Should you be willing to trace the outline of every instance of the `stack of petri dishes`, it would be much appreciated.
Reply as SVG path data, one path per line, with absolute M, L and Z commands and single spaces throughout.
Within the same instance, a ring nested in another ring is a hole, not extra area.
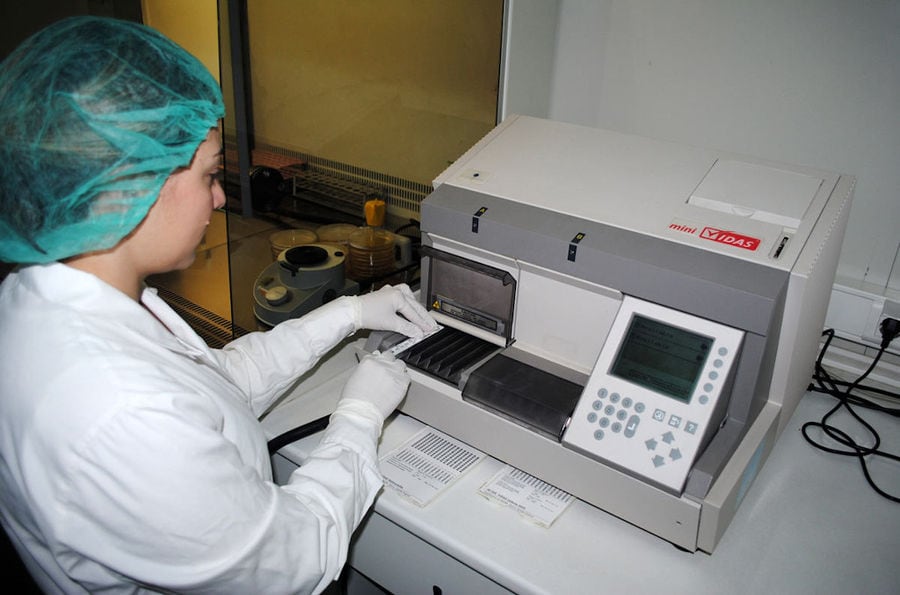
M 383 229 L 365 226 L 359 228 L 349 236 L 349 268 L 348 275 L 355 279 L 369 279 L 387 275 L 393 272 L 395 268 L 394 247 L 394 235 Z
M 273 259 L 277 260 L 278 256 L 285 250 L 298 246 L 314 243 L 318 241 L 318 236 L 315 231 L 304 229 L 288 229 L 275 232 L 269 236 L 269 241 Z

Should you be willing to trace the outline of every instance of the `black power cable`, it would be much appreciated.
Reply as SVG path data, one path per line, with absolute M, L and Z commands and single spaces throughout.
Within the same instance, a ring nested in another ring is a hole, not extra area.
M 329 416 L 324 416 L 287 431 L 269 440 L 268 445 L 268 451 L 271 456 L 284 446 L 316 433 L 325 429 L 329 422 Z
M 900 502 L 900 497 L 887 493 L 876 484 L 869 471 L 867 459 L 870 455 L 900 461 L 900 456 L 880 450 L 881 438 L 875 429 L 854 411 L 851 405 L 874 410 L 896 417 L 900 416 L 900 409 L 888 408 L 853 394 L 857 388 L 900 399 L 900 394 L 865 386 L 861 383 L 874 369 L 891 341 L 900 334 L 900 322 L 890 318 L 883 321 L 881 327 L 882 340 L 880 348 L 867 370 L 854 381 L 849 383 L 834 379 L 822 366 L 822 360 L 834 336 L 834 329 L 827 329 L 822 333 L 826 338 L 816 361 L 813 378 L 819 385 L 811 384 L 808 389 L 831 395 L 838 400 L 837 404 L 823 416 L 819 422 L 807 422 L 800 428 L 804 438 L 813 446 L 829 453 L 857 458 L 867 481 L 878 494 L 894 502 Z M 828 423 L 830 417 L 842 408 L 847 410 L 872 436 L 874 443 L 870 446 L 860 445 L 844 431 Z M 830 447 L 814 440 L 809 434 L 809 428 L 819 428 L 827 436 L 847 449 Z

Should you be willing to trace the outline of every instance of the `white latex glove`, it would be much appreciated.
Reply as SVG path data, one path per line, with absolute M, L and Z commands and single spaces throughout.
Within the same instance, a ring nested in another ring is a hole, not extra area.
M 364 414 L 370 412 L 377 412 L 381 422 L 393 412 L 404 397 L 410 382 L 405 363 L 390 354 L 373 354 L 364 356 L 346 383 L 334 414 Z
M 438 325 L 428 314 L 424 307 L 417 301 L 409 287 L 404 284 L 393 286 L 385 286 L 375 292 L 359 296 L 356 301 L 357 327 L 374 330 L 384 330 L 398 332 L 410 337 L 418 338 L 436 329 Z

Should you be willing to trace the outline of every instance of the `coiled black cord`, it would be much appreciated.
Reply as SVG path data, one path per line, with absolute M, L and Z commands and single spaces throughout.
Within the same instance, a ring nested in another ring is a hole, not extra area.
M 854 411 L 851 405 L 874 410 L 896 417 L 900 415 L 900 409 L 888 408 L 853 394 L 854 390 L 861 389 L 900 399 L 900 394 L 873 387 L 863 386 L 862 382 L 874 369 L 890 342 L 890 338 L 886 338 L 867 370 L 854 381 L 849 383 L 834 379 L 822 366 L 822 360 L 834 336 L 834 329 L 826 329 L 823 333 L 826 339 L 816 360 L 813 378 L 818 385 L 812 383 L 808 389 L 831 395 L 839 402 L 817 422 L 807 422 L 800 428 L 805 439 L 816 448 L 833 454 L 856 457 L 869 484 L 878 494 L 894 502 L 900 502 L 900 497 L 887 493 L 876 484 L 869 471 L 867 457 L 874 456 L 900 461 L 900 456 L 880 450 L 881 438 L 875 429 Z M 855 441 L 845 432 L 829 423 L 829 418 L 842 408 L 847 410 L 869 433 L 873 438 L 871 446 L 863 446 Z M 827 436 L 847 449 L 830 447 L 813 439 L 809 434 L 809 428 L 819 428 Z

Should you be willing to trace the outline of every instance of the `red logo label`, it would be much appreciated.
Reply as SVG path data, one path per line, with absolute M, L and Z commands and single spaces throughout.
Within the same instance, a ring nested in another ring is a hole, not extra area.
M 701 238 L 753 251 L 757 249 L 761 243 L 760 239 L 732 232 L 709 227 L 705 227 L 700 234 Z

